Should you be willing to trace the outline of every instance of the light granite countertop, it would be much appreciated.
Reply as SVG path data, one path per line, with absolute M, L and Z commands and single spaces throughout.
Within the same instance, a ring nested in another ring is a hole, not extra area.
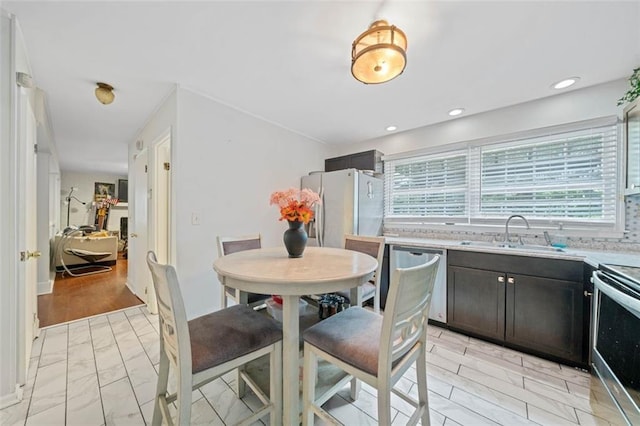
M 637 267 L 640 267 L 640 253 L 618 252 L 604 252 L 592 250 L 565 248 L 560 251 L 551 251 L 524 249 L 517 247 L 501 247 L 492 245 L 482 242 L 478 245 L 465 245 L 462 240 L 426 239 L 411 237 L 389 236 L 385 236 L 385 243 L 392 245 L 399 245 L 434 248 L 439 249 L 495 253 L 501 254 L 533 257 L 537 257 L 583 261 L 588 264 L 597 268 L 599 264 L 612 264 Z

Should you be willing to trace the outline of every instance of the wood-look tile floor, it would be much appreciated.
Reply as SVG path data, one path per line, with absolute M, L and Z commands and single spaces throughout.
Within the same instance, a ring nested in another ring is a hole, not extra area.
M 112 271 L 78 277 L 74 277 L 57 272 L 52 293 L 38 296 L 38 314 L 41 327 L 45 327 L 122 309 L 139 305 L 143 302 L 132 293 L 126 285 L 128 265 L 127 259 L 120 253 L 116 265 L 112 266 Z
M 0 425 L 142 425 L 150 423 L 159 358 L 158 319 L 144 308 L 131 308 L 123 311 L 94 317 L 44 329 L 34 344 L 23 402 L 0 411 Z M 439 328 L 429 326 L 428 382 L 432 425 L 624 425 L 623 421 L 613 407 L 599 382 L 588 373 Z M 230 424 L 256 406 L 257 399 L 251 393 L 242 399 L 237 399 L 232 389 L 235 376 L 232 372 L 194 392 L 192 411 L 192 424 L 222 425 Z M 350 401 L 348 387 L 325 404 L 325 408 L 345 425 L 377 425 L 376 391 L 364 384 L 358 401 Z M 406 424 L 410 410 L 402 400 L 395 397 L 392 401 L 394 425 Z M 399 382 L 408 393 L 416 394 L 415 369 L 411 369 Z

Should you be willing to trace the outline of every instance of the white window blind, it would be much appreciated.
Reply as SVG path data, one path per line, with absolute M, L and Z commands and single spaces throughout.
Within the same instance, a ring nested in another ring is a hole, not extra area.
M 464 218 L 468 216 L 467 188 L 468 184 L 467 175 L 467 154 L 466 150 L 417 157 L 385 163 L 386 194 L 385 199 L 386 212 L 388 217 L 402 218 L 421 218 L 425 217 L 443 219 L 454 217 Z
M 463 149 L 459 144 L 453 151 L 387 160 L 385 164 L 385 223 L 462 223 L 473 224 L 498 223 L 511 214 L 522 214 L 532 221 L 592 226 L 610 229 L 616 225 L 618 203 L 616 197 L 618 185 L 617 168 L 618 136 L 616 123 L 610 122 L 543 135 L 538 130 L 534 136 L 489 143 L 468 143 Z

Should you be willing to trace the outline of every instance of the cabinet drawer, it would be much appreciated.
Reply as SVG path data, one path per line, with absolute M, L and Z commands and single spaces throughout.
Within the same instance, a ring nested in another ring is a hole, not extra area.
M 515 272 L 519 274 L 570 281 L 582 281 L 583 277 L 583 263 L 579 261 L 538 257 L 532 257 L 490 253 L 484 253 L 469 251 L 464 251 L 448 250 L 448 264 L 454 266 L 459 266 L 479 269 L 509 272 Z

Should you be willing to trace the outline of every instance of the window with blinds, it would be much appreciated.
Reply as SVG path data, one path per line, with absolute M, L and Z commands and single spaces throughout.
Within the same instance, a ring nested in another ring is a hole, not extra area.
M 617 167 L 618 137 L 616 121 L 608 120 L 607 124 L 509 140 L 486 143 L 468 143 L 462 150 L 458 144 L 456 150 L 389 160 L 385 161 L 385 219 L 386 223 L 405 222 L 482 224 L 502 221 L 511 214 L 520 214 L 540 223 L 549 222 L 611 228 L 616 224 L 618 204 L 616 197 L 618 185 Z
M 442 154 L 422 156 L 385 164 L 385 177 L 387 184 L 388 207 L 387 216 L 407 218 L 425 217 L 442 219 L 452 217 L 468 217 L 467 151 L 459 151 Z

